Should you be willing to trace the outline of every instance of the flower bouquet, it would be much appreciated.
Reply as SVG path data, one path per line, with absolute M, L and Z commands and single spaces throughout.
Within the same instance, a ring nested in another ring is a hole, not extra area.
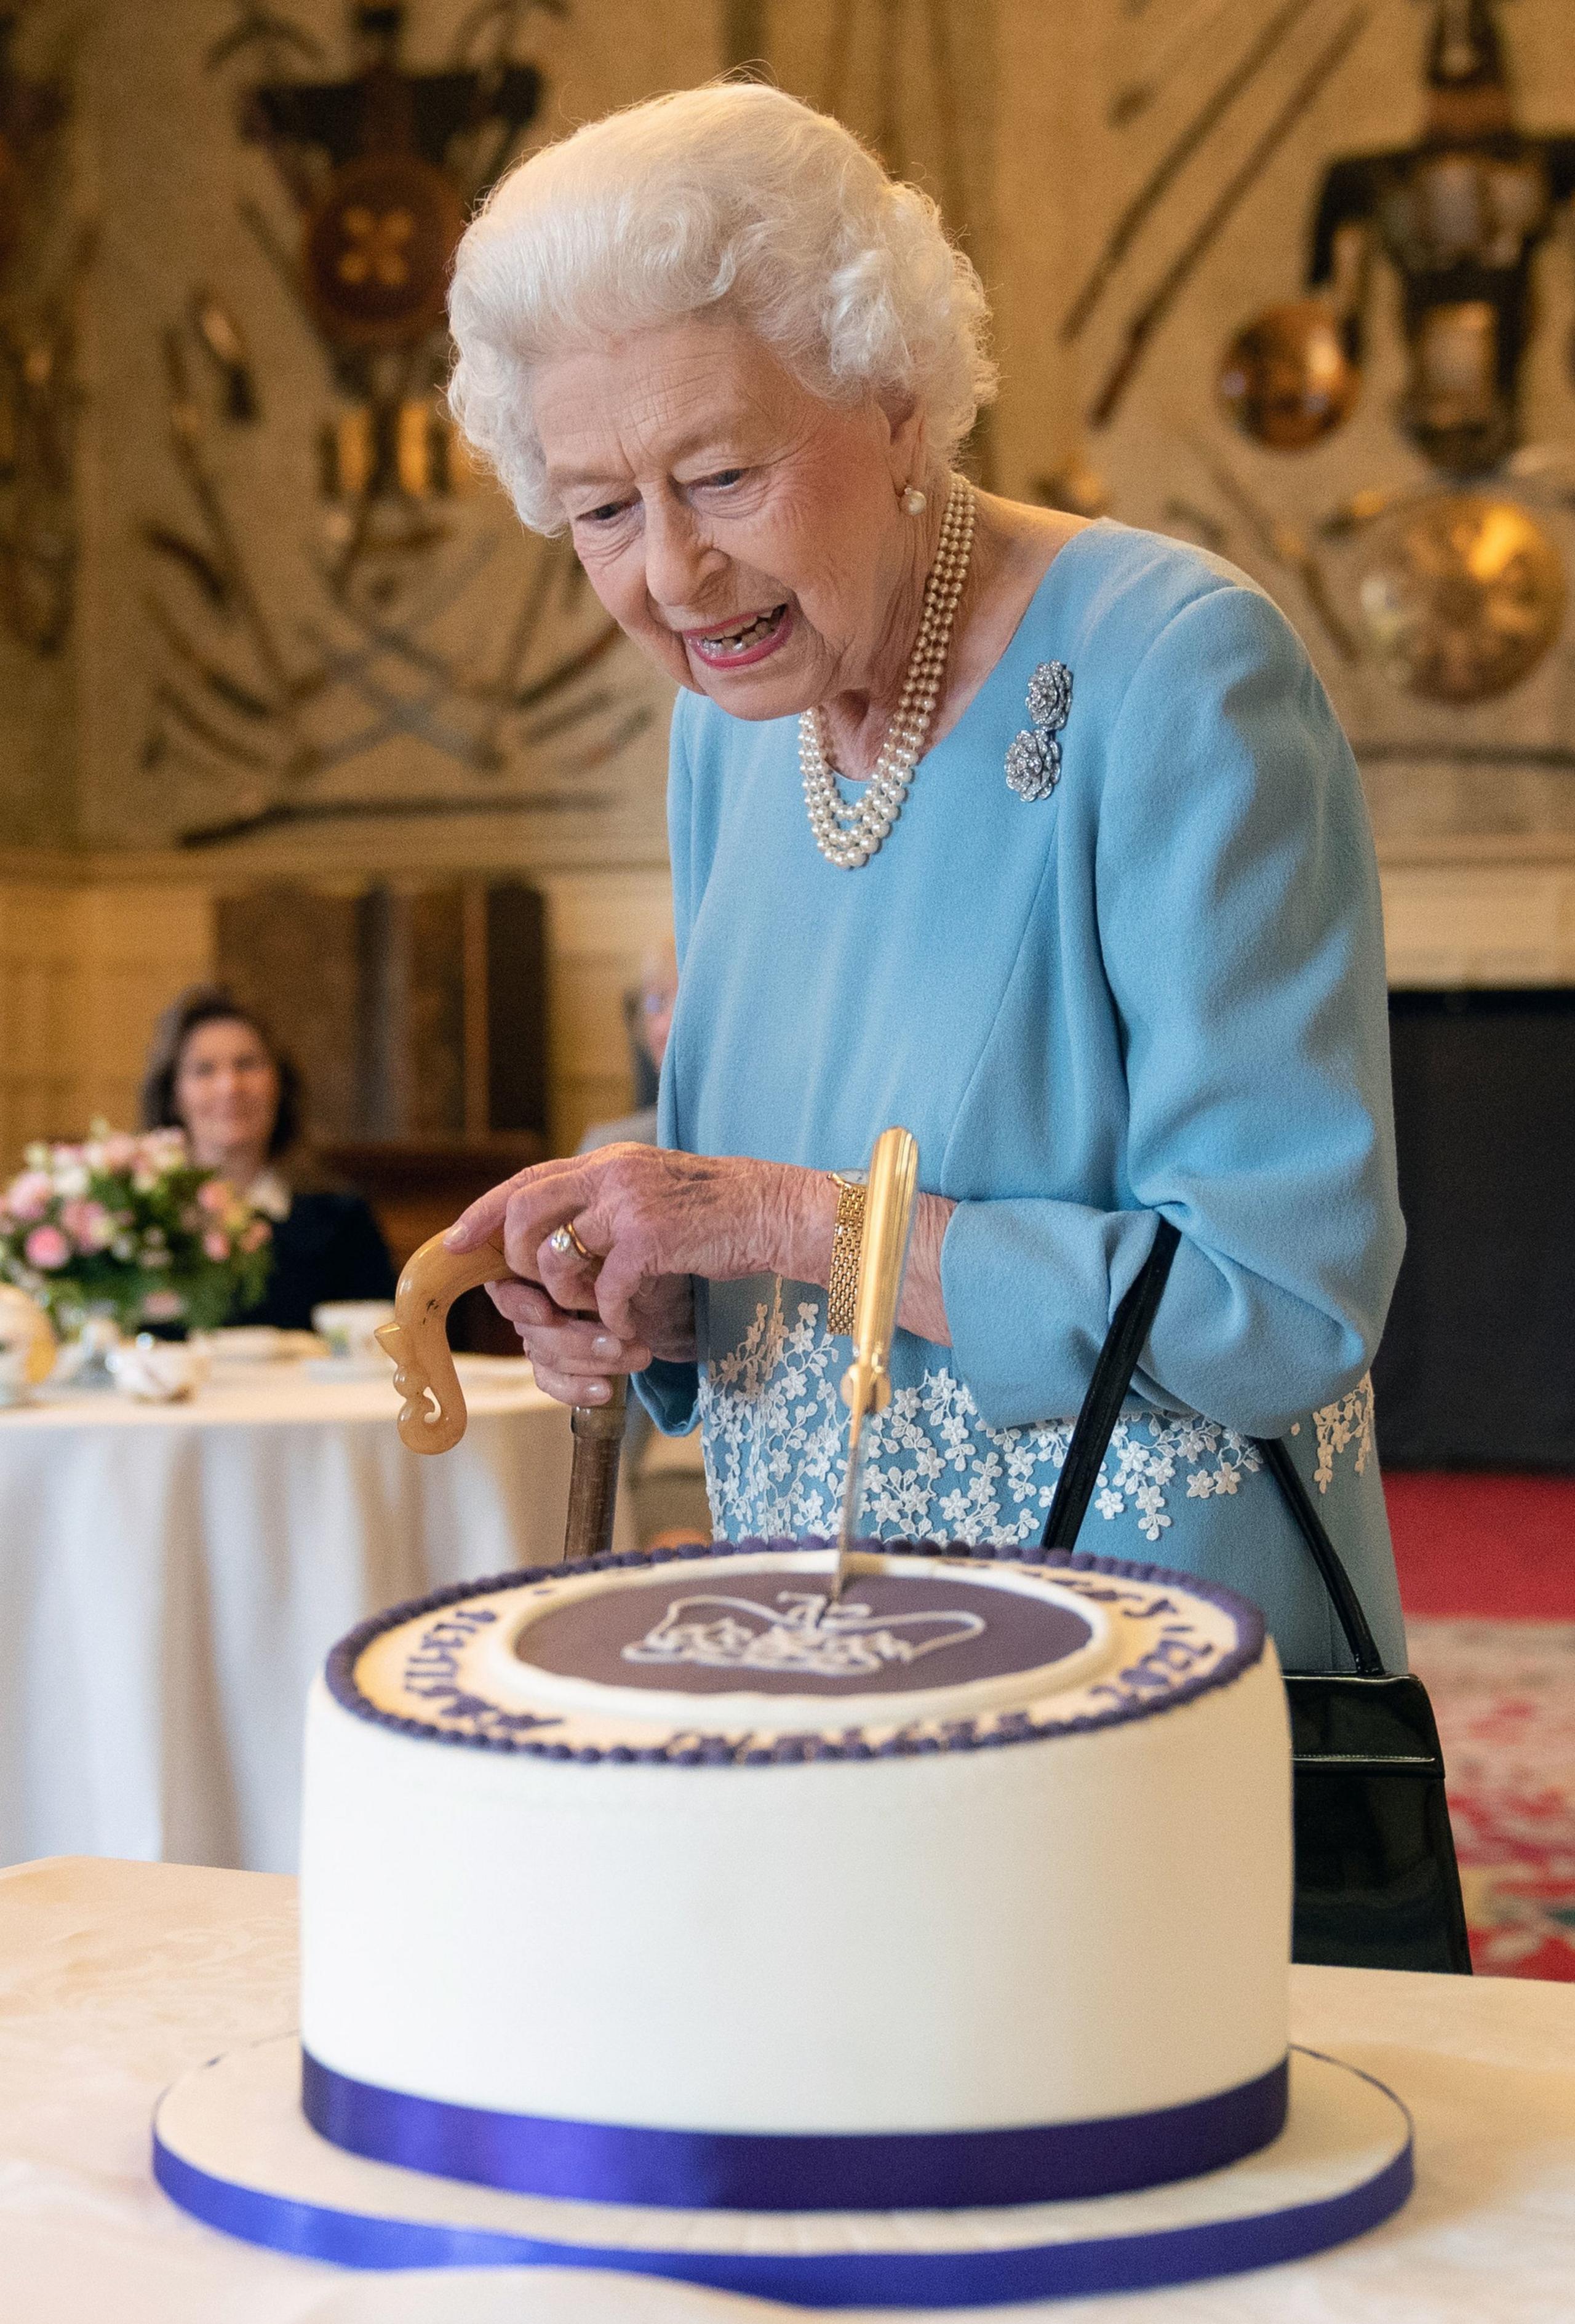
M 0 1275 L 42 1303 L 62 1336 L 73 1336 L 90 1314 L 108 1313 L 125 1332 L 144 1323 L 183 1323 L 193 1329 L 213 1328 L 261 1296 L 271 1266 L 270 1224 L 218 1174 L 192 1163 L 183 1131 L 172 1128 L 134 1137 L 97 1122 L 86 1143 L 34 1144 L 26 1149 L 25 1167 L 0 1196 Z

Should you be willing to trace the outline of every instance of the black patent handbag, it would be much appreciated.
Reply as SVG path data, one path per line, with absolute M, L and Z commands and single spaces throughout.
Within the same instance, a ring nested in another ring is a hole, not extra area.
M 1444 1766 L 1432 1710 L 1423 1682 L 1413 1674 L 1386 1674 L 1360 1602 L 1283 1439 L 1254 1439 L 1320 1573 L 1356 1668 L 1351 1674 L 1285 1673 L 1293 1749 L 1295 1862 L 1292 1956 L 1300 1962 L 1464 1973 L 1471 1969 L 1460 1886 L 1444 1790 Z M 1148 1258 L 1116 1312 L 1080 1411 L 1042 1538 L 1045 1550 L 1071 1554 L 1174 1257 L 1179 1231 L 1162 1217 Z

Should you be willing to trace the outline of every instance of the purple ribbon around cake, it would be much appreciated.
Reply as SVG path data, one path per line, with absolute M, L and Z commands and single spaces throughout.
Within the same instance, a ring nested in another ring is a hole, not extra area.
M 188 2212 L 226 2232 L 271 2248 L 350 2267 L 377 2269 L 505 2266 L 585 2267 L 659 2276 L 813 2307 L 966 2307 L 1138 2290 L 1282 2264 L 1325 2250 L 1389 2218 L 1412 2191 L 1413 2152 L 1410 2137 L 1375 2169 L 1370 2164 L 1343 2185 L 1265 2209 L 1140 2228 L 1124 2223 L 1112 2233 L 993 2247 L 924 2249 L 906 2237 L 898 2247 L 816 2251 L 710 2250 L 686 2243 L 666 2249 L 656 2233 L 641 2246 L 562 2240 L 559 2219 L 544 2214 L 539 2232 L 345 2210 L 222 2176 L 169 2146 L 155 2132 L 153 2162 L 156 2180 Z M 1191 2148 L 1194 2168 L 1211 2168 L 1219 2149 Z M 866 2187 L 847 2185 L 838 2209 L 865 2201 Z M 1185 2107 L 1141 2119 L 1149 2124 L 1194 2113 Z M 422 2152 L 385 2157 L 429 2169 Z M 992 2187 L 988 2209 L 1003 2201 L 1000 2189 Z M 1115 2132 L 1119 2123 L 1090 2126 Z
M 1287 2104 L 1287 2061 L 1245 2083 L 1201 2099 L 1138 2115 L 999 2129 L 860 2134 L 745 2134 L 649 2128 L 512 2114 L 413 2096 L 359 2081 L 303 2052 L 302 2107 L 314 2129 L 335 2144 L 373 2160 L 529 2195 L 671 2209 L 793 2212 L 936 2209 L 1003 2206 L 1107 2195 L 1189 2179 L 1230 2164 L 1269 2144 L 1284 2127 Z

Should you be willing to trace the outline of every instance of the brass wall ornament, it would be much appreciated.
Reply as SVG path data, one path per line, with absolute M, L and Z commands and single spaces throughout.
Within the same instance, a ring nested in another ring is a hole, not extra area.
M 326 339 L 344 350 L 408 348 L 420 344 L 441 324 L 448 269 L 469 208 L 498 175 L 538 114 L 542 81 L 535 64 L 509 56 L 507 40 L 528 11 L 520 6 L 473 10 L 470 32 L 494 32 L 490 43 L 435 72 L 412 72 L 401 60 L 405 7 L 362 0 L 350 10 L 354 70 L 341 78 L 309 78 L 300 68 L 307 35 L 282 49 L 268 19 L 243 45 L 259 50 L 265 77 L 242 95 L 242 134 L 267 149 L 300 221 L 299 281 Z
M 1331 34 L 1291 87 L 1264 128 L 1228 171 L 1214 198 L 1126 320 L 1119 347 L 1088 411 L 1091 425 L 1102 429 L 1113 420 L 1157 332 L 1202 262 L 1291 136 L 1340 75 L 1368 29 L 1372 13 L 1365 0 L 1357 0 L 1340 16 Z M 1106 281 L 1101 269 L 1116 261 L 1107 253 L 1062 325 L 1063 339 L 1075 337 L 1092 310 Z
M 337 169 L 305 223 L 301 271 L 309 297 L 324 335 L 350 347 L 401 348 L 422 342 L 443 321 L 449 267 L 466 218 L 460 194 L 448 175 L 414 152 L 398 143 L 366 153 Z
M 1375 525 L 1361 558 L 1358 590 L 1363 629 L 1373 656 L 1388 676 L 1415 696 L 1464 706 L 1507 693 L 1537 666 L 1559 635 L 1567 597 L 1563 563 L 1551 540 L 1516 503 L 1484 495 L 1438 493 L 1405 507 Z
M 1227 522 L 1206 499 L 1171 493 L 1165 515 L 1211 548 L 1230 553 L 1235 524 L 1244 525 L 1253 551 L 1293 578 L 1331 646 L 1349 664 L 1368 663 L 1419 700 L 1466 706 L 1505 695 L 1535 669 L 1559 637 L 1567 595 L 1563 556 L 1522 501 L 1564 512 L 1575 504 L 1562 447 L 1520 447 L 1519 391 L 1534 323 L 1533 264 L 1575 198 L 1575 131 L 1527 134 L 1517 122 L 1497 0 L 1427 0 L 1421 135 L 1405 147 L 1341 155 L 1321 176 L 1303 296 L 1267 305 L 1241 324 L 1222 351 L 1213 382 L 1218 407 L 1242 436 L 1269 453 L 1310 453 L 1346 423 L 1359 401 L 1374 270 L 1383 261 L 1397 279 L 1407 373 L 1394 417 L 1433 473 L 1351 491 L 1322 515 L 1285 508 L 1251 469 L 1241 475 L 1200 435 L 1190 447 L 1230 514 Z M 1110 421 L 1130 385 L 1152 337 L 1227 221 L 1312 105 L 1324 97 L 1360 40 L 1368 12 L 1356 0 L 1248 147 L 1222 164 L 1220 188 L 1129 318 L 1122 344 L 1088 415 L 1095 428 Z M 1266 1 L 1254 34 L 1128 201 L 1061 326 L 1064 340 L 1079 337 L 1172 186 L 1293 41 L 1312 42 L 1314 17 Z M 1497 473 L 1506 485 L 1493 496 L 1471 482 Z
M 325 330 L 354 346 L 401 346 L 424 337 L 442 318 L 449 260 L 464 226 L 464 213 L 454 188 L 442 173 L 411 153 L 369 155 L 343 171 L 307 228 L 302 269 L 309 293 Z
M 1271 450 L 1302 450 L 1321 441 L 1349 419 L 1359 395 L 1360 375 L 1350 356 L 1339 318 L 1324 300 L 1307 300 L 1271 305 L 1237 333 L 1223 356 L 1218 380 L 1220 401 L 1241 431 Z

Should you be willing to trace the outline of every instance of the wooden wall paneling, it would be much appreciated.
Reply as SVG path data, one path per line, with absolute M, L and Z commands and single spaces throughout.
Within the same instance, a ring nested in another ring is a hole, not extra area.
M 72 935 L 75 899 L 69 890 L 7 884 L 0 888 L 0 1169 L 14 1169 L 26 1141 L 51 1134 L 68 1120 L 74 1093 L 70 1037 L 76 1010 Z
M 122 1126 L 134 1126 L 148 1046 L 157 1018 L 177 992 L 213 973 L 213 918 L 211 900 L 202 892 L 167 886 L 106 886 L 80 890 L 73 918 L 77 980 L 76 1022 L 73 1031 L 77 1093 L 71 1129 L 82 1129 L 97 1114 Z
M 549 1111 L 547 1071 L 545 914 L 540 893 L 522 881 L 454 878 L 425 882 L 376 879 L 357 894 L 328 891 L 305 881 L 276 882 L 218 901 L 219 955 L 226 982 L 275 1025 L 301 1065 L 316 1130 L 326 1138 L 456 1140 L 505 1130 L 545 1139 Z
M 388 1134 L 419 1137 L 460 1137 L 465 1130 L 465 945 L 462 890 L 457 882 L 409 891 L 396 898 L 397 997 L 396 1064 L 401 1082 L 385 1110 Z
M 128 887 L 81 888 L 52 882 L 0 882 L 0 1171 L 14 1168 L 23 1146 L 33 1138 L 77 1136 L 100 1115 L 119 1125 L 133 1125 L 146 1048 L 157 1015 L 176 990 L 210 972 L 210 908 L 200 892 Z
M 484 1074 L 479 1093 L 483 1127 L 494 1133 L 525 1131 L 545 1139 L 550 1123 L 550 1073 L 548 1028 L 551 984 L 548 963 L 545 901 L 539 890 L 518 881 L 493 883 L 482 891 L 481 956 L 466 977 L 467 1051 L 481 1050 Z M 468 1028 L 473 1019 L 481 1020 L 481 1038 L 473 1040 Z
M 1422 864 L 1386 866 L 1383 876 L 1388 974 L 1391 986 L 1423 988 L 1575 984 L 1575 864 L 1510 862 L 1500 864 Z
M 306 1040 L 294 1016 L 290 1028 L 324 1133 L 347 1137 L 355 1121 L 355 889 L 365 882 L 313 883 L 310 917 L 291 922 L 266 886 L 236 891 L 233 868 L 195 877 L 191 867 L 146 857 L 133 881 L 103 859 L 87 858 L 57 879 L 0 878 L 0 1169 L 11 1167 L 25 1139 L 77 1132 L 97 1113 L 130 1124 L 148 1042 L 157 1014 L 183 986 L 218 973 L 265 1015 L 285 1017 L 281 993 L 313 1006 Z M 670 939 L 670 887 L 665 867 L 542 875 L 531 884 L 540 895 L 548 1001 L 546 1133 L 548 1151 L 572 1151 L 586 1124 L 629 1110 L 631 1084 L 622 998 Z M 539 1097 L 530 1098 L 535 1064 L 509 1050 L 510 1087 L 495 1093 L 509 1112 L 542 1111 Z M 489 938 L 514 964 L 530 957 L 530 932 L 523 923 L 508 936 Z M 520 1036 L 508 1030 L 509 1010 L 500 1000 L 490 1030 L 494 1047 Z M 497 966 L 493 983 L 502 991 L 524 973 Z M 497 1124 L 509 1131 L 539 1130 L 523 1118 Z M 463 1038 L 452 1070 L 464 1089 Z M 466 1129 L 462 1098 L 453 1135 Z M 242 972 L 244 955 L 256 962 L 250 980 Z M 497 875 L 474 883 L 499 891 Z
M 213 905 L 218 975 L 242 1002 L 276 1027 L 304 1076 L 309 1123 L 315 1134 L 349 1136 L 359 1123 L 363 1065 L 355 1039 L 363 939 L 362 900 L 353 893 L 275 881 L 236 894 L 220 895 Z

